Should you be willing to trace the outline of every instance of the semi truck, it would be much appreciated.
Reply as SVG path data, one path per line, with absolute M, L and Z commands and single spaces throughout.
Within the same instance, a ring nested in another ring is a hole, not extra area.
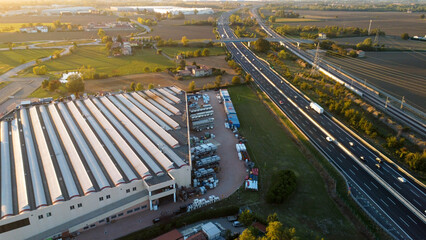
M 322 114 L 324 111 L 324 109 L 316 103 L 315 102 L 311 102 L 310 105 L 310 107 L 314 110 L 319 114 Z

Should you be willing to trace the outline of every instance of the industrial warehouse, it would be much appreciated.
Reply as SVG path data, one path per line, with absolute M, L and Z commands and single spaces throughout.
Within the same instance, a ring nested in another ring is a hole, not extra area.
M 75 233 L 104 224 L 143 210 L 157 210 L 163 203 L 176 201 L 176 189 L 191 184 L 190 156 L 188 146 L 188 127 L 186 94 L 176 87 L 168 87 L 137 92 L 111 94 L 47 104 L 35 103 L 24 105 L 2 118 L 0 127 L 1 139 L 0 152 L 1 156 L 0 197 L 1 206 L 0 239 L 41 239 L 51 237 L 71 236 Z

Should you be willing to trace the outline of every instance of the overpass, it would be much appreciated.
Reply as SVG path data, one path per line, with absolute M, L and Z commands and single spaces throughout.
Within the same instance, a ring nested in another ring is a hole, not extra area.
M 224 38 L 220 39 L 212 40 L 212 42 L 228 43 L 243 42 L 253 42 L 257 40 L 259 38 Z M 293 43 L 299 44 L 302 43 L 311 44 L 315 42 L 313 40 L 303 39 L 293 39 L 289 40 L 281 38 L 264 38 L 267 40 L 271 42 L 275 42 L 290 41 Z

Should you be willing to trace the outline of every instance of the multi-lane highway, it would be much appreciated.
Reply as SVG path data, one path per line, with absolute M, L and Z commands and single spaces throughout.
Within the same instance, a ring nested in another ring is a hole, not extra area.
M 309 101 L 285 80 L 271 69 L 243 44 L 238 42 L 225 43 L 235 61 L 239 63 L 246 72 L 251 74 L 255 82 L 269 97 L 309 139 L 319 151 L 328 158 L 347 180 L 352 192 L 363 198 L 381 215 L 381 220 L 371 214 L 390 234 L 399 239 L 426 239 L 426 220 L 425 216 L 426 204 L 426 190 L 405 176 L 405 183 L 397 179 L 404 176 L 390 165 L 383 163 L 379 164 L 375 158 L 380 158 L 379 154 L 367 148 L 354 137 L 343 129 L 326 114 L 320 114 L 309 108 Z M 218 28 L 219 35 L 226 39 L 232 39 L 237 38 L 227 24 L 230 13 L 224 13 L 218 21 Z M 376 165 L 380 164 L 380 170 Z M 329 136 L 332 141 L 327 140 Z
M 361 83 L 358 82 L 353 78 L 337 69 L 325 61 L 321 61 L 318 63 L 318 69 L 332 78 L 340 82 L 342 81 L 355 89 L 352 89 L 362 95 L 362 97 L 378 108 L 386 111 L 390 115 L 404 124 L 410 127 L 424 137 L 426 137 L 426 125 L 420 120 L 410 115 L 398 108 L 390 104 L 388 104 L 373 91 Z M 256 10 L 258 8 L 254 8 L 251 12 L 255 17 L 261 28 L 272 38 L 283 39 L 280 43 L 293 53 L 312 65 L 314 61 L 314 56 L 311 55 L 295 46 L 292 39 L 278 34 L 268 27 L 261 19 Z

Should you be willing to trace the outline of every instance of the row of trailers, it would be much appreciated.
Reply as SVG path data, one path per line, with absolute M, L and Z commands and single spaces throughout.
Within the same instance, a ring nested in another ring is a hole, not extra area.
M 214 125 L 214 120 L 213 116 L 214 112 L 212 106 L 207 103 L 211 100 L 205 93 L 204 95 L 198 94 L 188 95 L 189 117 L 191 124 L 191 130 L 199 132 L 208 129 L 213 129 Z M 198 103 L 201 98 L 203 103 L 201 106 Z
M 223 101 L 225 112 L 227 116 L 227 123 L 225 123 L 225 126 L 228 128 L 238 128 L 240 127 L 240 123 L 238 119 L 237 115 L 231 100 L 229 93 L 226 89 L 221 89 L 219 94 Z
M 164 175 L 168 171 L 188 164 L 172 150 L 180 144 L 167 130 L 180 128 L 178 123 L 171 118 L 173 107 L 162 98 L 162 102 L 155 98 L 146 96 L 154 93 L 145 91 L 94 98 L 21 108 L 15 112 L 13 118 L 1 121 L 1 142 L 0 146 L 1 160 L 1 218 L 21 213 L 112 187 L 138 179 L 148 180 L 153 177 Z M 18 212 L 14 212 L 14 202 L 16 203 Z M 170 95 L 177 94 L 168 89 Z M 160 104 L 165 110 L 159 109 Z M 17 192 L 15 198 L 13 192 Z

